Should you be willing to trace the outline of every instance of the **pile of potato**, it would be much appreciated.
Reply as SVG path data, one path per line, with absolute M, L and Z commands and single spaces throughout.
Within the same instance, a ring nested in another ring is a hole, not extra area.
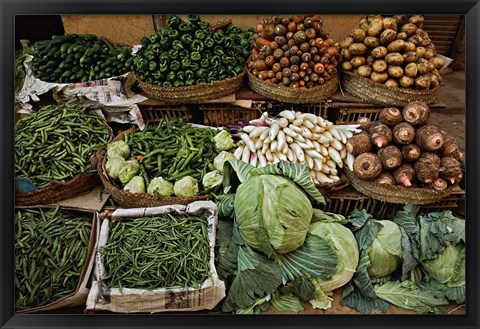
M 389 87 L 412 88 L 424 90 L 432 89 L 438 86 L 442 80 L 439 70 L 445 63 L 444 59 L 436 56 L 436 49 L 429 37 L 427 32 L 422 29 L 424 17 L 420 15 L 400 15 L 388 16 L 370 15 L 362 19 L 357 27 L 351 30 L 350 36 L 338 43 L 341 54 L 342 69 L 383 84 Z

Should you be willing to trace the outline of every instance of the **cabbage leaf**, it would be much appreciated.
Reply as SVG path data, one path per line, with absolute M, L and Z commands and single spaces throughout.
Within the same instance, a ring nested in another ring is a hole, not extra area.
M 277 310 L 281 312 L 293 312 L 297 313 L 303 310 L 304 310 L 299 298 L 296 296 L 292 294 L 281 294 L 277 291 L 273 293 L 272 298 L 272 306 Z

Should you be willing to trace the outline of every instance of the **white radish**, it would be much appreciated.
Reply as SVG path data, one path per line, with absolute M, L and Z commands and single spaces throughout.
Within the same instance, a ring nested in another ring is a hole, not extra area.
M 317 152 L 321 152 L 321 145 L 318 141 L 314 140 L 312 142 L 314 146 L 314 148 Z
M 278 146 L 276 147 L 280 150 L 283 150 L 285 146 L 286 145 L 287 145 L 285 133 L 284 134 L 283 130 L 280 130 L 277 135 Z
M 243 152 L 244 148 L 245 147 L 241 146 L 237 148 L 234 153 L 234 157 L 238 160 L 240 160 L 242 157 Z
M 329 154 L 332 160 L 335 161 L 340 168 L 343 168 L 343 162 L 340 156 L 340 155 L 337 150 L 332 147 L 330 147 L 329 150 Z
M 298 144 L 302 149 L 306 149 L 304 150 L 315 148 L 310 146 L 306 143 L 303 143 L 299 141 L 297 141 L 296 144 Z
M 314 159 L 314 170 L 317 171 L 321 171 L 322 169 L 323 164 L 322 163 L 321 159 L 315 158 Z
M 332 127 L 335 125 L 333 123 L 327 120 L 326 122 L 326 126 L 328 127 Z
M 301 147 L 296 143 L 292 143 L 291 146 L 290 146 L 299 162 L 304 162 L 305 160 L 304 153 Z
M 328 138 L 329 141 L 332 141 L 334 138 L 332 134 L 328 131 L 324 131 L 323 134 L 326 138 Z
M 328 155 L 328 147 L 327 147 L 323 145 L 321 145 L 321 151 L 320 153 L 325 157 L 329 156 Z
M 291 124 L 287 127 L 297 133 L 300 133 L 301 135 L 302 131 L 301 127 Z
M 334 181 L 332 182 L 336 182 L 340 180 L 341 179 L 337 176 L 332 174 L 332 175 L 327 176 Z
M 251 152 L 255 152 L 256 151 L 255 144 L 250 138 L 249 135 L 244 133 L 240 135 L 241 139 L 245 142 L 246 146 L 248 147 Z
M 292 111 L 285 110 L 281 112 L 278 114 L 282 117 L 287 119 L 288 121 L 293 122 L 295 119 L 295 113 Z
M 261 152 L 264 156 L 266 152 L 269 147 L 269 144 L 263 144 L 261 151 Z
M 293 138 L 297 141 L 303 142 L 303 143 L 305 142 L 305 138 L 300 134 L 297 134 L 296 137 Z
M 320 183 L 316 178 L 316 176 L 312 176 L 311 174 L 311 178 L 315 185 L 320 185 Z
M 244 147 L 242 156 L 241 160 L 244 162 L 249 163 L 250 159 L 250 156 L 251 152 L 249 148 L 248 147 Z
M 262 140 L 264 140 L 269 136 L 270 128 L 266 127 L 268 128 L 266 129 L 259 135 L 259 139 Z
M 328 130 L 334 138 L 335 139 L 339 140 L 340 142 L 341 140 L 341 136 L 338 131 L 334 127 L 330 127 L 330 129 Z
M 326 130 L 325 129 L 325 128 L 322 127 L 317 124 L 312 130 L 312 132 L 317 133 L 321 133 Z
M 314 129 L 316 121 L 316 120 L 313 122 L 309 120 L 304 120 L 303 125 L 309 129 Z
M 346 131 L 337 128 L 336 130 L 340 136 L 341 137 L 341 141 L 344 145 L 347 142 L 348 138 L 346 132 Z
M 280 127 L 280 128 L 284 128 L 288 126 L 289 124 L 288 120 L 285 118 L 281 118 L 277 121 Z
M 258 166 L 257 165 L 257 160 L 258 160 L 256 152 L 252 152 L 254 153 L 251 153 L 250 158 L 250 165 L 252 165 L 254 167 Z
M 332 175 L 337 175 L 338 174 L 338 170 L 335 168 L 336 169 L 331 169 L 330 172 Z
M 293 164 L 294 162 L 296 159 L 296 158 L 293 151 L 289 148 L 288 147 L 287 155 L 288 161 L 292 162 Z
M 333 180 L 323 173 L 321 172 L 317 172 L 316 175 L 316 177 L 320 184 L 321 183 L 333 183 Z
M 288 153 L 289 147 L 287 143 L 286 142 L 282 150 L 281 151 L 282 153 L 286 155 Z M 277 147 L 278 149 L 278 146 Z
M 290 136 L 286 135 L 286 140 L 287 144 L 289 144 L 294 142 L 294 139 Z
M 264 141 L 265 144 L 269 144 L 271 141 L 271 140 L 268 136 Z
M 345 148 L 344 144 L 342 144 L 342 142 L 337 139 L 333 139 L 330 143 L 331 147 L 335 148 L 337 151 L 341 151 L 344 147 Z
M 257 155 L 259 167 L 263 167 L 267 165 L 267 161 L 264 155 L 265 154 L 262 154 L 260 150 L 257 150 Z
M 347 155 L 346 162 L 347 166 L 350 171 L 353 171 L 353 165 L 355 158 L 352 154 L 348 152 Z
M 336 164 L 337 165 L 335 161 L 332 160 L 334 159 L 329 159 L 326 161 L 326 165 L 330 168 L 336 168 Z
M 321 117 L 317 117 L 317 124 L 321 127 L 326 127 L 327 125 L 326 123 L 328 122 Z
M 287 156 L 284 154 L 280 152 L 277 152 L 276 154 L 279 159 L 285 161 L 287 161 Z
M 315 150 L 311 149 L 307 149 L 306 151 L 305 149 L 305 153 L 311 157 L 317 159 L 323 159 L 323 156 Z
M 272 162 L 273 160 L 273 156 L 271 151 L 269 150 L 271 149 L 267 149 L 267 150 L 265 154 L 265 158 L 266 156 L 267 161 Z
M 272 153 L 275 153 L 277 151 L 277 147 L 278 143 L 276 140 L 273 140 L 270 144 L 270 149 Z
M 329 172 L 333 169 L 331 168 L 327 165 L 326 164 L 322 164 L 322 167 L 320 171 L 326 174 L 331 173 Z
M 346 147 L 344 147 L 344 149 L 343 147 L 341 151 L 340 149 L 340 153 L 339 151 L 342 160 L 346 159 L 347 153 Z
M 248 133 L 252 132 L 253 130 L 257 128 L 257 126 L 249 125 L 245 126 L 242 129 L 243 132 Z
M 296 132 L 291 129 L 287 127 L 288 128 L 283 128 L 283 131 L 286 135 L 291 137 L 294 138 L 298 135 Z
M 313 134 L 310 130 L 310 129 L 304 126 L 301 127 L 301 132 L 302 136 L 308 139 L 312 139 L 313 135 Z
M 280 129 L 280 127 L 278 123 L 274 122 L 270 128 L 269 135 L 269 137 L 272 141 L 275 140 L 276 137 Z
M 307 155 L 309 154 L 305 154 L 305 158 L 306 162 L 311 170 L 312 169 L 314 168 L 314 160 L 309 156 Z
M 274 164 L 279 162 L 280 160 L 276 154 L 277 153 L 272 153 L 273 158 L 273 162 Z
M 264 145 L 265 145 L 263 141 L 259 139 L 257 139 L 257 141 L 255 143 L 255 149 L 257 149 L 257 150 L 262 148 L 263 146 Z
M 293 121 L 293 125 L 300 127 L 303 123 L 305 121 L 302 119 L 298 119 L 297 117 L 297 119 Z
M 319 143 L 324 145 L 329 143 L 330 141 L 330 139 L 325 135 L 325 131 L 320 137 L 318 140 Z
M 252 139 L 260 136 L 262 132 L 270 128 L 263 126 L 258 126 L 260 127 L 256 127 L 249 135 Z

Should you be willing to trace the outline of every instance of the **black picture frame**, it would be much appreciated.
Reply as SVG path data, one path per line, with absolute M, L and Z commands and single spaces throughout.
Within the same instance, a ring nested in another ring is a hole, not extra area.
M 0 47 L 1 55 L 0 122 L 2 126 L 0 147 L 1 187 L 0 208 L 2 212 L 0 227 L 2 246 L 0 257 L 2 268 L 0 272 L 0 323 L 3 328 L 148 328 L 160 327 L 185 328 L 191 327 L 206 328 L 237 328 L 242 327 L 275 328 L 305 328 L 309 327 L 336 328 L 374 328 L 378 327 L 403 328 L 433 327 L 438 328 L 478 328 L 480 323 L 478 313 L 480 302 L 478 255 L 479 245 L 479 181 L 480 149 L 479 91 L 480 81 L 479 72 L 480 6 L 478 1 L 453 0 L 433 1 L 387 1 L 372 0 L 360 1 L 346 0 L 314 1 L 270 0 L 229 2 L 212 0 L 200 1 L 187 0 L 165 1 L 118 1 L 100 0 L 78 1 L 40 1 L 1 0 L 1 32 Z M 270 315 L 254 316 L 182 314 L 178 315 L 157 314 L 153 315 L 101 314 L 87 315 L 54 315 L 46 314 L 14 315 L 13 253 L 14 173 L 13 159 L 14 123 L 14 15 L 25 14 L 43 15 L 48 14 L 187 14 L 191 13 L 206 14 L 265 14 L 298 13 L 302 12 L 326 14 L 397 14 L 408 13 L 465 15 L 466 47 L 466 195 L 467 285 L 466 315 Z

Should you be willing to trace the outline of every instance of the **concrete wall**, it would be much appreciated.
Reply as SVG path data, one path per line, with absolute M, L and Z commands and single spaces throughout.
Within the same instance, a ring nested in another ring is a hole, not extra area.
M 105 37 L 114 43 L 129 45 L 138 44 L 141 37 L 149 35 L 155 31 L 154 24 L 154 17 L 151 15 L 114 15 L 110 16 L 100 15 L 63 15 L 62 20 L 66 33 L 90 33 Z M 339 41 L 348 35 L 349 31 L 357 25 L 362 16 L 354 15 L 323 15 L 325 27 L 334 41 Z M 232 18 L 233 22 L 243 28 L 254 27 L 265 18 L 270 16 L 250 15 L 202 15 L 202 19 L 211 23 L 215 23 L 219 20 L 228 17 Z M 185 18 L 185 16 L 180 17 Z

